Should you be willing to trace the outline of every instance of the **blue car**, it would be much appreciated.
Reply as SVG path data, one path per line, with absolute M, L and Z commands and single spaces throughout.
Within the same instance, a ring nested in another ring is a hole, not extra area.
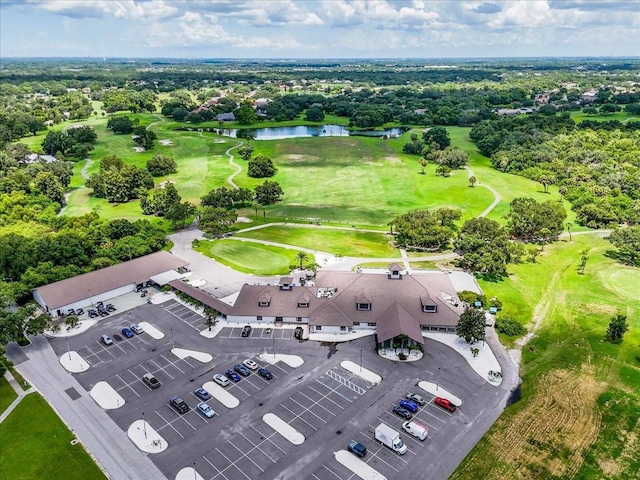
M 126 338 L 130 338 L 134 337 L 134 333 L 128 328 L 126 328 L 126 327 L 122 329 L 121 332 Z
M 268 370 L 264 368 L 260 368 L 258 371 L 258 373 L 259 375 L 267 380 L 271 380 L 273 377 L 272 375 Z
M 404 400 L 400 400 L 399 405 L 399 406 L 408 410 L 413 413 L 414 413 L 418 411 L 418 405 L 412 401 L 406 400 L 402 399 Z
M 204 389 L 202 388 L 197 388 L 194 393 L 197 397 L 205 401 L 210 399 L 211 397 L 209 393 Z
M 241 379 L 241 377 L 236 373 L 232 370 L 228 369 L 230 370 L 225 371 L 225 376 L 231 380 L 235 382 L 239 382 Z

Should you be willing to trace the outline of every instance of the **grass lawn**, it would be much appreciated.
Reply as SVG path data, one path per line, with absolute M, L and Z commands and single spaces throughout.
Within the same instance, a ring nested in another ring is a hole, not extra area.
M 367 257 L 400 257 L 400 251 L 391 244 L 392 240 L 389 234 L 324 228 L 315 228 L 284 226 L 273 226 L 236 234 L 236 238 L 251 238 L 287 244 L 344 256 Z
M 3 478 L 17 480 L 26 479 L 71 480 L 102 479 L 107 478 L 80 444 L 71 445 L 74 436 L 39 394 L 33 393 L 26 396 L 4 422 L 0 426 L 0 437 L 2 441 L 0 452 L 0 470 Z
M 452 479 L 481 478 L 509 479 L 524 478 L 636 479 L 640 465 L 638 430 L 640 426 L 640 358 L 637 347 L 640 343 L 640 302 L 636 293 L 640 287 L 640 269 L 622 266 L 604 255 L 612 247 L 602 238 L 587 235 L 574 237 L 574 243 L 560 242 L 548 247 L 538 263 L 511 266 L 509 279 L 495 283 L 479 281 L 487 296 L 497 295 L 504 303 L 504 312 L 515 316 L 525 324 L 532 318 L 542 322 L 536 336 L 524 349 L 521 375 L 523 379 L 522 400 L 508 408 L 454 474 Z M 604 339 L 609 320 L 617 311 L 627 315 L 629 329 L 621 344 L 612 344 Z M 585 275 L 577 272 L 582 249 L 589 249 Z
M 11 403 L 17 398 L 17 394 L 6 379 L 2 376 L 0 379 L 0 413 L 4 412 Z
M 198 240 L 197 245 L 194 241 L 194 250 L 215 259 L 221 263 L 241 272 L 257 275 L 285 275 L 290 273 L 292 265 L 299 265 L 299 261 L 296 257 L 298 250 L 239 241 L 230 239 L 222 240 Z M 305 263 L 315 263 L 315 258 L 309 254 Z

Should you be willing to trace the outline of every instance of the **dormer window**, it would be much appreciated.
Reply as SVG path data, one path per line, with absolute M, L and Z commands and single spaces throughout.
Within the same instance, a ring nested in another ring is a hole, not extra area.
M 370 311 L 372 308 L 372 303 L 371 298 L 363 289 L 356 294 L 355 302 L 356 300 L 356 309 L 359 311 Z
M 307 308 L 309 307 L 309 303 L 307 302 L 298 302 L 298 307 L 301 308 Z
M 401 275 L 402 269 L 398 264 L 394 263 L 393 263 L 389 265 L 389 272 L 390 272 L 388 276 L 389 279 L 401 279 L 402 277 Z
M 271 296 L 268 292 L 260 297 L 258 302 L 260 307 L 268 307 L 270 304 Z
M 433 300 L 429 293 L 426 289 L 420 297 L 421 306 L 422 312 L 429 313 L 437 313 L 437 302 Z
M 298 298 L 298 308 L 308 308 L 310 300 L 309 296 L 305 293 Z
M 370 311 L 371 309 L 371 304 L 369 303 L 357 303 L 357 310 L 362 311 Z
M 423 312 L 432 313 L 438 312 L 437 311 L 437 305 L 423 305 L 422 307 Z

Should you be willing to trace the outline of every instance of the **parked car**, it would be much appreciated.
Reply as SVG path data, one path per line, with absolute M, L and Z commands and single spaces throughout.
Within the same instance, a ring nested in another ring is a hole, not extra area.
M 245 377 L 250 375 L 250 371 L 243 365 L 242 364 L 238 364 L 234 366 L 234 371 L 241 375 Z
M 257 363 L 250 359 L 247 359 L 243 361 L 243 365 L 251 370 L 257 370 L 259 367 Z
M 207 403 L 201 402 L 202 403 L 198 403 L 196 407 L 199 412 L 203 415 L 208 418 L 211 418 L 216 415 L 216 413 Z
M 94 318 L 98 316 L 98 312 L 94 309 L 90 309 L 89 311 L 88 309 L 88 315 L 90 318 Z
M 358 442 L 352 441 L 354 442 L 350 442 L 348 446 L 348 450 L 356 455 L 361 458 L 365 456 L 367 451 L 365 446 L 362 444 Z
M 72 308 L 67 310 L 67 315 L 75 315 L 76 313 L 74 309 Z
M 241 379 L 241 377 L 236 373 L 232 370 L 230 369 L 226 371 L 225 372 L 225 376 L 229 379 L 235 382 L 239 382 Z
M 214 382 L 224 387 L 228 386 L 230 382 L 228 378 L 221 374 L 215 374 L 213 377 Z
M 244 325 L 241 335 L 243 337 L 249 337 L 251 333 L 252 328 L 250 325 L 246 325 L 245 327 Z
M 136 334 L 140 334 L 144 333 L 144 331 L 140 325 L 138 324 L 132 324 L 130 327 L 131 330 Z
M 102 335 L 100 339 L 103 344 L 108 345 L 112 345 L 113 343 L 113 341 L 109 335 Z
M 84 314 L 84 310 L 81 308 L 77 309 L 76 309 L 75 313 L 77 314 L 75 315 L 80 315 Z
M 424 425 L 420 424 L 419 422 L 413 421 L 407 421 L 402 424 L 402 429 L 406 432 L 422 441 L 426 439 L 428 435 L 428 428 Z
M 185 403 L 183 399 L 177 396 L 175 396 L 170 399 L 169 403 L 178 413 L 182 414 L 186 413 L 190 410 L 189 406 Z
M 152 389 L 159 388 L 161 385 L 160 381 L 152 374 L 150 373 L 146 373 L 148 374 L 143 375 L 142 379 L 145 384 Z
M 417 394 L 413 393 L 407 393 L 406 398 L 412 401 L 421 406 L 425 405 L 427 403 L 425 399 L 421 396 Z
M 303 328 L 299 326 L 295 328 L 294 333 L 294 337 L 297 339 L 302 339 L 303 333 Z
M 212 397 L 211 396 L 205 389 L 201 388 L 197 388 L 194 392 L 197 397 L 204 401 L 208 400 Z
M 398 415 L 409 420 L 413 417 L 412 413 L 408 410 L 402 407 L 398 406 L 394 406 L 392 411 L 397 415 Z
M 271 380 L 273 377 L 273 376 L 268 370 L 264 368 L 261 368 L 257 370 L 259 375 L 267 380 Z
M 399 401 L 399 406 L 408 410 L 413 413 L 416 413 L 418 410 L 418 405 L 412 401 L 403 399 Z
M 107 304 L 105 307 L 107 311 L 112 312 L 117 310 L 113 304 Z
M 129 328 L 125 327 L 126 328 L 122 328 L 121 333 L 127 338 L 131 338 L 135 335 L 134 334 Z
M 434 401 L 435 404 L 449 411 L 449 412 L 453 412 L 456 410 L 456 406 L 451 403 L 448 399 L 440 397 L 436 397 Z

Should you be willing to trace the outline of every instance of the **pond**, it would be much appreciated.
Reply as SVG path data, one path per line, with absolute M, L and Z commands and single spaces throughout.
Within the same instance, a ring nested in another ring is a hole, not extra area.
M 367 130 L 349 131 L 346 126 L 336 125 L 321 125 L 319 126 L 301 126 L 279 127 L 269 127 L 253 129 L 216 129 L 218 128 L 206 129 L 209 131 L 213 131 L 219 135 L 236 138 L 244 138 L 247 133 L 251 134 L 252 138 L 256 140 L 272 140 L 307 137 L 342 136 L 360 136 L 381 137 L 394 138 L 403 134 L 408 128 L 396 127 L 384 130 Z

